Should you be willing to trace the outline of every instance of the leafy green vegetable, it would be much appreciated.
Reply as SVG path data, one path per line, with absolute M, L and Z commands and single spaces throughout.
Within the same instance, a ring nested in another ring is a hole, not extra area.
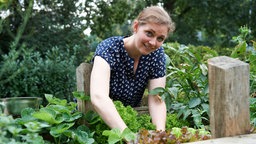
M 134 133 L 128 128 L 127 128 L 121 133 L 120 129 L 114 128 L 114 129 L 102 131 L 104 132 L 102 133 L 104 136 L 108 136 L 108 143 L 110 144 L 114 144 L 118 142 L 120 142 L 122 144 L 123 142 L 123 140 L 125 140 L 129 142 L 130 141 L 135 140 L 136 136 L 135 137 L 135 133 Z
M 82 91 L 74 91 L 73 94 L 74 97 L 81 100 L 89 101 L 90 100 L 90 96 L 84 95 L 86 94 Z
M 94 132 L 92 132 L 84 125 L 80 126 L 80 119 L 83 118 L 83 114 L 76 109 L 77 106 L 76 103 L 70 102 L 69 103 L 65 100 L 63 100 L 53 97 L 52 95 L 46 94 L 45 96 L 49 103 L 45 107 L 41 106 L 40 110 L 36 110 L 29 108 L 22 110 L 21 114 L 21 118 L 17 118 L 14 122 L 16 125 L 7 126 L 9 133 L 12 133 L 12 137 L 15 137 L 25 139 L 30 142 L 37 143 L 45 143 L 43 135 L 48 134 L 54 139 L 54 143 L 58 144 L 63 143 L 71 144 L 76 143 L 86 143 L 91 144 L 95 142 L 93 136 Z
M 49 104 L 49 105 L 52 104 L 60 105 L 64 106 L 67 105 L 67 100 L 63 99 L 61 99 L 53 97 L 53 95 L 49 94 L 45 94 L 45 97 Z
M 175 127 L 174 127 L 170 130 L 163 131 L 149 130 L 143 129 L 139 131 L 137 141 L 136 139 L 136 143 L 163 143 L 174 144 L 181 143 L 192 142 L 210 139 L 211 137 L 210 132 L 204 129 L 197 129 L 186 127 L 179 128 Z
M 172 134 L 177 137 L 180 137 L 182 135 L 181 128 L 173 127 L 175 128 L 172 128 L 171 134 Z

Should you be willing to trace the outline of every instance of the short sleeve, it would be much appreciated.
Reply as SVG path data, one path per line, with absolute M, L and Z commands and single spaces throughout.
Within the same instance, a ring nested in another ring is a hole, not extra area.
M 122 44 L 122 40 L 121 42 L 118 38 L 114 37 L 111 37 L 113 38 L 109 38 L 103 41 L 98 45 L 94 54 L 94 58 L 95 56 L 99 56 L 101 57 L 109 64 L 111 69 L 113 68 L 116 63 L 117 65 L 119 58 L 118 60 L 119 54 L 119 49 Z
M 152 57 L 151 70 L 150 77 L 148 78 L 153 79 L 163 77 L 166 75 L 166 56 L 164 52 L 164 50 L 162 47 L 160 48 L 156 51 L 154 53 L 153 57 Z

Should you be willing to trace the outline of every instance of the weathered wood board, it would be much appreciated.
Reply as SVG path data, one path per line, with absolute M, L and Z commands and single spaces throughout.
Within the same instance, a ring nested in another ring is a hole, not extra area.
M 249 101 L 249 64 L 243 62 L 239 60 L 224 56 L 219 56 L 221 57 L 216 57 L 208 60 L 209 93 L 210 115 L 210 125 L 212 137 L 215 138 L 234 136 L 237 135 L 248 134 L 250 129 L 250 124 Z

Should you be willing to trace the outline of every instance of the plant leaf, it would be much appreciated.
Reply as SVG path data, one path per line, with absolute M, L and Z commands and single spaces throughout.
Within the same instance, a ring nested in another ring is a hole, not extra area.
M 179 90 L 179 88 L 177 87 L 170 87 L 172 88 L 168 88 L 168 89 L 172 95 L 176 98 L 177 98 Z
M 149 91 L 149 95 L 161 95 L 159 94 L 163 92 L 166 90 L 162 87 L 156 87 L 158 88 L 154 88 L 154 89 Z
M 65 99 L 62 100 L 58 98 L 53 97 L 53 95 L 49 94 L 45 94 L 45 97 L 49 103 L 49 104 L 53 104 L 65 106 L 67 105 L 67 100 Z
M 57 123 L 55 119 L 56 115 L 55 111 L 51 109 L 43 108 L 42 108 L 37 112 L 35 112 L 31 115 L 34 117 L 41 120 L 48 122 L 49 124 L 53 124 Z
M 50 133 L 53 137 L 58 137 L 71 127 L 76 123 L 62 123 L 60 124 L 59 124 L 51 128 Z
M 104 136 L 108 136 L 108 142 L 109 144 L 113 144 L 117 143 L 117 142 L 122 140 L 121 133 L 121 131 L 119 129 L 115 128 L 114 129 L 102 131 L 104 132 L 102 133 Z
M 235 48 L 233 52 L 232 50 L 231 57 L 236 58 L 240 55 L 244 53 L 245 51 L 246 53 L 246 41 L 242 41 L 244 42 L 239 43 Z
M 124 140 L 130 141 L 135 140 L 136 136 L 135 133 L 134 133 L 128 128 L 124 129 L 124 131 L 122 132 L 122 136 L 121 137 L 126 139 Z
M 91 144 L 92 144 L 96 141 L 92 138 L 90 138 L 88 133 L 84 131 L 80 130 L 77 130 L 73 133 L 75 133 L 76 139 L 78 142 L 82 144 L 82 143 Z
M 173 129 L 172 127 L 171 133 L 177 137 L 178 139 L 181 135 L 182 136 L 181 128 L 175 127 Z
M 200 104 L 201 104 L 201 99 L 196 97 L 192 98 L 189 102 L 189 108 L 194 108 Z
M 89 101 L 90 100 L 90 96 L 84 95 L 86 94 L 82 91 L 75 91 L 72 93 L 75 98 L 82 100 Z
M 202 72 L 202 74 L 206 76 L 208 73 L 208 69 L 206 65 L 204 64 L 200 64 L 200 68 Z
M 166 61 L 166 67 L 168 67 L 170 65 L 171 61 L 170 57 L 166 54 L 165 53 Z
M 84 117 L 87 122 L 92 125 L 93 124 L 97 123 L 97 122 L 101 121 L 101 118 L 100 117 L 96 112 L 92 111 L 88 111 L 87 114 L 86 112 Z

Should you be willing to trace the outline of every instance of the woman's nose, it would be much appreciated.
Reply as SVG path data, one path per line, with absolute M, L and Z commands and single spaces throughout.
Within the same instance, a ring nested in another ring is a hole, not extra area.
M 156 46 L 156 41 L 157 43 L 156 38 L 152 38 L 149 42 L 151 46 Z

